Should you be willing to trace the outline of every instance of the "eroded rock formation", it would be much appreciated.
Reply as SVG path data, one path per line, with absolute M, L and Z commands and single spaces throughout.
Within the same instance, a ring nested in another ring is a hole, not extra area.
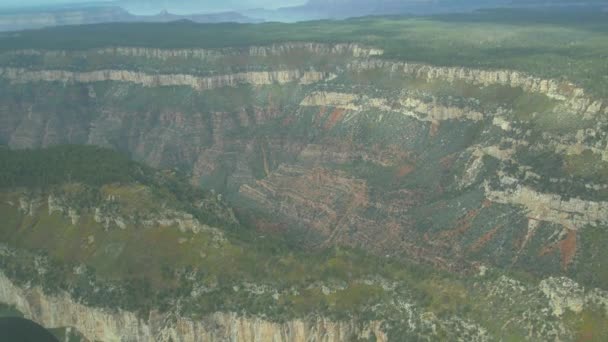
M 333 322 L 321 317 L 308 320 L 295 320 L 282 323 L 276 323 L 257 318 L 240 316 L 233 313 L 218 313 L 196 320 L 172 314 L 162 314 L 152 311 L 148 317 L 142 318 L 130 312 L 89 307 L 73 300 L 65 293 L 53 296 L 47 295 L 38 287 L 23 289 L 15 285 L 4 274 L 0 272 L 0 302 L 13 306 L 30 319 L 50 328 L 61 327 L 73 327 L 91 341 L 117 342 L 122 341 L 228 341 L 235 342 L 242 341 L 263 342 L 267 341 L 290 342 L 321 341 L 329 342 L 348 341 L 373 338 L 377 341 L 388 341 L 380 322 L 372 322 L 362 325 L 355 322 Z

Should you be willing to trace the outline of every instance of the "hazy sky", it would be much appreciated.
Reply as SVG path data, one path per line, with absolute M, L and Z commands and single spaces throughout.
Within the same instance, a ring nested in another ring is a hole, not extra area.
M 49 4 L 53 5 L 57 4 L 74 3 L 82 3 L 93 2 L 89 0 L 0 0 L 0 7 L 21 7 L 43 5 L 49 5 Z M 107 2 L 111 0 L 109 0 L 94 1 L 97 2 Z
M 301 4 L 306 2 L 306 0 L 0 0 L 0 8 L 5 7 L 23 7 L 43 5 L 59 5 L 69 3 L 114 3 L 122 5 L 129 9 L 135 9 L 147 11 L 155 11 L 163 9 L 172 10 L 178 12 L 196 12 L 234 10 L 264 7 L 265 8 L 274 8 Z

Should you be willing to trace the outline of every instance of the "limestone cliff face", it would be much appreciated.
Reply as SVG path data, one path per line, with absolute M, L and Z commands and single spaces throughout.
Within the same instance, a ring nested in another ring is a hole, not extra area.
M 164 86 L 186 86 L 200 91 L 223 87 L 233 87 L 240 84 L 263 85 L 269 85 L 275 83 L 282 84 L 292 82 L 303 84 L 309 84 L 320 81 L 330 76 L 328 73 L 309 71 L 290 70 L 265 72 L 251 72 L 209 77 L 200 77 L 182 74 L 159 74 L 155 75 L 132 71 L 120 70 L 101 70 L 89 72 L 74 72 L 62 70 L 30 71 L 24 69 L 4 68 L 0 70 L 0 76 L 16 83 L 41 82 L 86 83 L 112 81 L 133 83 L 147 87 Z
M 608 224 L 608 202 L 600 201 L 587 201 L 577 198 L 563 199 L 558 194 L 540 193 L 528 187 L 522 186 L 517 186 L 516 188 L 504 191 L 499 191 L 486 188 L 486 195 L 489 199 L 498 203 L 503 203 L 520 205 L 526 208 L 529 218 L 536 220 L 550 222 L 559 224 L 573 230 L 579 229 L 587 225 L 595 226 Z
M 358 112 L 366 110 L 379 110 L 379 111 L 400 113 L 414 118 L 418 120 L 431 122 L 435 121 L 456 120 L 464 120 L 479 121 L 483 119 L 483 114 L 471 108 L 463 107 L 441 105 L 433 98 L 423 100 L 412 96 L 403 96 L 394 99 L 372 98 L 354 94 L 330 92 L 316 92 L 309 95 L 301 102 L 300 106 L 321 106 L 338 108 Z
M 276 323 L 253 317 L 244 317 L 231 313 L 217 313 L 198 320 L 193 320 L 173 314 L 163 314 L 151 311 L 149 318 L 143 319 L 130 312 L 89 307 L 81 303 L 77 303 L 66 294 L 54 296 L 47 295 L 39 288 L 20 288 L 13 283 L 4 274 L 0 272 L 0 302 L 14 306 L 28 318 L 46 327 L 73 327 L 90 340 L 107 342 L 122 341 L 177 341 L 181 342 L 196 341 L 264 342 L 268 341 L 283 342 L 296 342 L 319 341 L 326 342 L 351 341 L 358 338 L 365 339 L 375 337 L 375 341 L 387 341 L 380 322 L 372 322 L 362 325 L 351 322 L 334 322 L 321 318 L 306 320 L 295 320 L 282 323 Z
M 543 94 L 552 99 L 563 101 L 563 108 L 567 111 L 571 111 L 587 118 L 591 118 L 608 111 L 605 101 L 587 96 L 584 89 L 566 81 L 536 77 L 522 72 L 510 70 L 488 70 L 460 67 L 442 67 L 416 63 L 402 62 L 373 59 L 353 61 L 348 66 L 349 70 L 360 71 L 365 70 L 382 69 L 392 73 L 399 73 L 419 79 L 430 81 L 437 80 L 452 83 L 459 81 L 479 86 L 500 85 L 523 89 L 526 92 Z
M 364 47 L 357 44 L 328 44 L 300 42 L 291 42 L 293 43 L 274 44 L 267 46 L 253 46 L 241 48 L 206 49 L 165 49 L 134 47 L 116 47 L 93 49 L 84 51 L 38 50 L 31 49 L 23 50 L 17 50 L 4 53 L 9 55 L 22 56 L 65 57 L 71 56 L 73 57 L 94 55 L 138 57 L 165 60 L 172 58 L 197 59 L 208 61 L 214 61 L 222 57 L 235 56 L 259 57 L 284 56 L 295 53 L 303 52 L 320 55 L 349 55 L 353 57 L 367 57 L 383 55 L 382 49 Z
M 393 72 L 399 72 L 419 78 L 431 80 L 444 80 L 450 82 L 459 81 L 463 81 L 474 84 L 487 86 L 492 84 L 507 85 L 513 87 L 521 87 L 524 91 L 529 92 L 541 93 L 553 98 L 563 100 L 567 98 L 583 97 L 585 93 L 584 89 L 565 81 L 561 81 L 536 77 L 522 72 L 509 70 L 489 70 L 461 67 L 443 67 L 417 63 L 389 61 L 374 59 L 370 59 L 363 61 L 356 61 L 351 63 L 348 67 L 353 70 L 387 69 Z M 593 110 L 597 107 L 602 107 L 601 102 L 591 102 L 586 104 Z

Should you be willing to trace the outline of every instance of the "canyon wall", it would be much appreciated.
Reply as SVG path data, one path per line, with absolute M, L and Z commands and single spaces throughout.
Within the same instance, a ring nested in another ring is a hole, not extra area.
M 318 341 L 326 342 L 351 341 L 358 338 L 365 339 L 374 337 L 376 341 L 388 341 L 382 330 L 380 322 L 372 322 L 365 324 L 350 322 L 335 322 L 322 318 L 316 318 L 308 320 L 295 320 L 282 323 L 269 322 L 259 318 L 241 316 L 231 313 L 217 313 L 198 320 L 189 319 L 175 314 L 163 314 L 153 311 L 145 320 L 130 312 L 89 307 L 73 300 L 66 294 L 52 296 L 46 294 L 39 288 L 20 288 L 10 281 L 4 274 L 0 272 L 0 302 L 13 306 L 28 318 L 48 328 L 63 327 L 71 327 L 77 330 L 89 340 L 106 342 L 123 341 L 227 341 L 236 342 L 241 341 L 264 342 L 268 341 L 285 342 L 295 342 Z
M 165 74 L 154 75 L 124 70 L 102 70 L 90 72 L 75 72 L 59 70 L 39 71 L 30 71 L 22 69 L 5 68 L 0 70 L 0 76 L 17 83 L 40 82 L 85 83 L 104 82 L 110 81 L 131 83 L 147 87 L 162 86 L 187 86 L 199 91 L 225 87 L 233 87 L 240 84 L 260 85 L 283 84 L 293 82 L 304 84 L 309 84 L 321 81 L 331 76 L 323 72 L 291 70 L 266 72 L 252 72 L 210 77 L 198 77 L 190 75 L 178 74 L 169 75 Z
M 192 58 L 203 60 L 216 60 L 223 57 L 234 56 L 251 57 L 288 56 L 294 53 L 303 52 L 321 55 L 349 55 L 353 57 L 364 57 L 379 56 L 384 53 L 381 49 L 365 47 L 357 44 L 330 44 L 299 42 L 275 44 L 267 46 L 251 46 L 239 48 L 202 49 L 198 48 L 186 49 L 164 49 L 137 47 L 113 47 L 93 49 L 82 51 L 48 50 L 40 50 L 30 49 L 9 51 L 2 54 L 21 56 L 61 57 L 76 56 L 101 55 L 117 56 L 140 57 L 165 60 L 178 57 L 187 59 Z
M 570 272 L 576 263 L 587 264 L 582 255 L 584 236 L 608 223 L 604 164 L 608 154 L 608 108 L 606 100 L 594 97 L 581 87 L 563 79 L 549 79 L 517 71 L 437 66 L 378 58 L 382 50 L 351 44 L 287 43 L 274 45 L 219 49 L 161 49 L 112 47 L 78 51 L 19 50 L 2 53 L 3 58 L 36 57 L 38 62 L 32 67 L 0 66 L 0 79 L 7 92 L 0 105 L 0 140 L 12 148 L 30 148 L 68 143 L 100 145 L 119 149 L 150 165 L 163 168 L 178 168 L 188 174 L 193 184 L 224 193 L 245 212 L 259 212 L 276 218 L 274 223 L 253 219 L 256 228 L 300 233 L 301 244 L 314 247 L 337 245 L 363 247 L 378 254 L 406 256 L 455 270 L 467 266 L 469 257 L 502 265 L 517 263 L 522 253 L 558 266 L 551 273 Z M 66 63 L 90 56 L 102 57 L 99 71 L 94 63 L 75 70 L 47 68 L 46 60 L 59 59 Z M 105 69 L 106 63 L 123 63 L 123 58 L 132 58 L 133 68 Z M 569 251 L 543 247 L 558 245 L 571 235 Z M 541 235 L 529 232 L 530 221 L 539 222 Z M 249 71 L 228 73 L 232 62 Z M 185 61 L 191 71 L 171 69 Z M 542 166 L 554 161 L 551 174 Z M 560 254 L 568 256 L 565 264 Z

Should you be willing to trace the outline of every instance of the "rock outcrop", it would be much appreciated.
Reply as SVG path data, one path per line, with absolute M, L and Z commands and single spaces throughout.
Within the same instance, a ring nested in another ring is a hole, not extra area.
M 29 56 L 58 57 L 78 57 L 96 55 L 113 56 L 140 57 L 150 59 L 167 60 L 173 58 L 209 60 L 216 60 L 224 57 L 235 56 L 259 57 L 282 56 L 303 52 L 319 55 L 348 55 L 358 58 L 377 56 L 384 54 L 381 49 L 365 47 L 357 44 L 327 44 L 307 42 L 293 42 L 291 43 L 275 44 L 267 46 L 252 46 L 241 48 L 199 49 L 195 48 L 189 49 L 165 49 L 124 46 L 93 49 L 82 51 L 48 50 L 40 50 L 30 49 L 9 51 L 0 55 Z
M 528 187 L 522 186 L 518 186 L 514 189 L 502 191 L 492 190 L 486 186 L 486 196 L 492 201 L 499 203 L 521 205 L 526 209 L 529 218 L 540 221 L 544 221 L 559 224 L 572 230 L 577 230 L 582 228 L 587 225 L 593 226 L 604 225 L 608 224 L 608 202 L 598 201 L 586 201 L 578 198 L 562 199 L 560 195 L 556 194 L 540 193 Z
M 223 87 L 233 87 L 240 84 L 261 85 L 270 85 L 274 83 L 282 84 L 293 82 L 304 84 L 310 84 L 331 77 L 328 73 L 321 72 L 292 70 L 264 72 L 250 72 L 208 77 L 201 77 L 184 74 L 148 74 L 140 72 L 121 70 L 101 70 L 89 72 L 76 72 L 61 70 L 31 71 L 25 69 L 3 68 L 0 71 L 0 76 L 16 83 L 42 82 L 83 83 L 104 82 L 108 81 L 133 83 L 146 87 L 171 86 L 187 86 L 199 91 L 208 90 Z
M 597 289 L 586 291 L 581 285 L 566 277 L 558 277 L 560 278 L 551 277 L 540 282 L 539 287 L 542 292 L 547 298 L 550 306 L 555 316 L 561 316 L 568 311 L 575 313 L 580 313 L 585 307 L 596 306 L 604 310 L 608 315 L 608 292 Z
M 503 85 L 522 88 L 526 92 L 540 93 L 557 100 L 564 100 L 571 99 L 580 110 L 585 110 L 594 113 L 599 113 L 604 106 L 602 101 L 586 98 L 584 89 L 566 81 L 539 78 L 522 72 L 509 70 L 488 70 L 460 67 L 445 67 L 416 63 L 389 61 L 377 59 L 370 59 L 363 61 L 355 61 L 348 65 L 349 69 L 357 71 L 375 69 L 384 69 L 394 73 L 400 73 L 421 79 L 430 80 L 439 80 L 448 82 L 463 81 L 471 84 L 483 86 L 496 85 Z
M 148 318 L 141 318 L 130 312 L 89 307 L 72 299 L 65 293 L 53 296 L 45 294 L 40 288 L 19 288 L 0 271 L 0 302 L 13 306 L 28 318 L 48 328 L 63 327 L 73 327 L 91 341 L 115 342 L 140 341 L 165 341 L 188 342 L 202 341 L 259 342 L 273 341 L 278 342 L 300 342 L 313 341 L 334 342 L 373 338 L 380 342 L 387 341 L 387 337 L 383 331 L 381 322 L 371 322 L 364 324 L 358 324 L 354 322 L 334 322 L 320 317 L 307 320 L 295 320 L 282 323 L 276 323 L 253 317 L 246 317 L 231 313 L 216 313 L 200 319 L 194 320 L 174 314 L 164 314 L 152 311 Z
M 421 121 L 431 122 L 449 120 L 463 120 L 480 121 L 484 118 L 483 114 L 471 108 L 441 105 L 434 99 L 428 99 L 424 100 L 409 96 L 404 96 L 391 100 L 380 98 L 370 98 L 366 96 L 346 93 L 324 92 L 316 92 L 309 95 L 301 102 L 300 106 L 322 106 L 338 108 L 357 112 L 366 111 L 394 112 L 409 116 Z
M 9 206 L 17 208 L 23 215 L 35 216 L 39 210 L 48 210 L 48 215 L 58 214 L 68 218 L 73 226 L 77 226 L 81 217 L 90 216 L 97 223 L 101 225 L 106 229 L 125 229 L 129 227 L 148 228 L 160 227 L 165 228 L 176 228 L 183 232 L 190 232 L 196 234 L 204 232 L 213 236 L 214 241 L 219 243 L 225 240 L 223 232 L 219 229 L 202 223 L 190 213 L 163 205 L 155 207 L 150 207 L 140 210 L 125 209 L 125 203 L 121 203 L 114 196 L 110 196 L 93 206 L 87 207 L 80 206 L 73 198 L 52 193 L 46 195 L 22 193 L 15 193 L 12 197 L 18 196 L 17 203 L 11 202 Z M 223 216 L 229 222 L 237 222 L 232 211 L 226 211 Z M 142 187 L 139 191 L 147 191 L 148 189 Z

